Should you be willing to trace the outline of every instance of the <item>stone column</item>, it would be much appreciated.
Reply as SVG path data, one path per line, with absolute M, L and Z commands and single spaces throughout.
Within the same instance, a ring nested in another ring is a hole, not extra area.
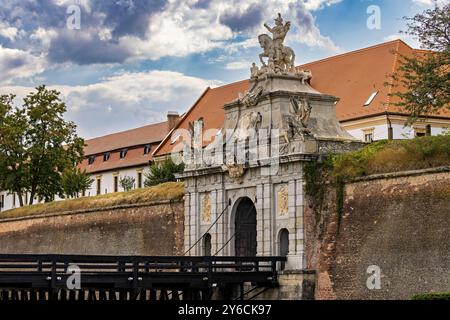
M 184 245 L 185 249 L 184 252 L 188 251 L 192 244 L 191 239 L 191 213 L 190 208 L 191 210 L 190 202 L 190 198 L 191 194 L 186 192 L 185 197 L 185 202 L 184 209 L 185 213 L 184 222 L 185 223 L 184 228 Z
M 273 241 L 274 243 L 273 234 L 273 224 L 272 201 L 273 194 L 272 189 L 272 184 L 268 183 L 263 185 L 263 209 L 264 225 L 263 236 L 264 234 L 263 249 L 264 247 L 263 254 L 267 256 L 273 255 Z
M 256 186 L 256 193 L 257 203 L 255 204 L 257 215 L 257 255 L 260 256 L 264 256 L 264 239 L 265 241 L 264 232 L 264 203 L 263 190 L 263 186 L 264 185 L 260 184 Z
M 289 185 L 289 216 L 291 228 L 289 230 L 289 251 L 287 267 L 288 270 L 302 270 L 304 267 L 304 241 L 303 218 L 303 208 L 304 204 L 303 187 L 303 181 L 300 179 L 291 182 Z

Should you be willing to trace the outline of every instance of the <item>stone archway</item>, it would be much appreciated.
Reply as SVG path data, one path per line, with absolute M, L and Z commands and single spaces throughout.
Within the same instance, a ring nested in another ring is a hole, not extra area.
M 246 197 L 240 200 L 235 213 L 235 222 L 234 226 L 235 234 L 235 256 L 253 257 L 257 255 L 257 223 L 256 210 L 255 206 L 253 202 L 250 198 Z

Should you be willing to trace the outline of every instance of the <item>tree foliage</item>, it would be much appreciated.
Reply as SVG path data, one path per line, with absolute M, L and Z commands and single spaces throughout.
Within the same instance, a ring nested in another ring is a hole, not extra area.
M 176 181 L 175 174 L 178 173 L 182 173 L 184 170 L 184 164 L 182 163 L 177 165 L 173 162 L 171 158 L 167 158 L 167 159 L 159 163 L 154 163 L 150 166 L 150 170 L 145 176 L 145 180 L 144 185 L 147 187 L 154 186 L 163 183 Z
M 86 171 L 82 171 L 78 168 L 70 168 L 64 171 L 61 181 L 62 186 L 65 197 L 70 198 L 79 198 L 81 192 L 83 193 L 90 188 L 94 180 L 91 177 Z
M 64 120 L 63 116 L 67 109 L 66 105 L 61 100 L 57 91 L 48 89 L 44 86 L 40 86 L 33 92 L 26 96 L 21 107 L 14 107 L 13 102 L 15 95 L 0 95 L 0 166 L 1 188 L 17 193 L 20 205 L 24 205 L 23 200 L 25 192 L 30 192 L 29 205 L 33 204 L 35 197 L 49 201 L 54 200 L 55 195 L 63 195 L 62 174 L 66 169 L 74 167 L 82 159 L 83 155 L 84 140 L 77 136 L 75 124 Z
M 125 191 L 129 191 L 133 189 L 135 185 L 135 179 L 134 177 L 125 176 L 121 178 L 120 179 L 119 184 L 124 190 Z
M 402 62 L 399 67 L 399 71 L 393 75 L 392 84 L 390 84 L 398 89 L 391 95 L 401 98 L 395 104 L 411 114 L 409 122 L 411 123 L 424 116 L 435 114 L 445 109 L 450 109 L 450 3 L 442 7 L 437 6 L 433 9 L 427 10 L 411 18 L 406 18 L 408 30 L 405 33 L 419 40 L 423 48 L 431 51 L 421 51 L 416 53 L 411 57 L 401 56 Z

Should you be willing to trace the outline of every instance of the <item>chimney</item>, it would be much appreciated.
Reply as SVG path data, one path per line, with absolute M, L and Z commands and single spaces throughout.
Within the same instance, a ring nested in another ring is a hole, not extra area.
M 170 111 L 167 113 L 168 127 L 169 132 L 175 127 L 178 122 L 179 118 L 179 116 L 178 112 L 174 111 Z

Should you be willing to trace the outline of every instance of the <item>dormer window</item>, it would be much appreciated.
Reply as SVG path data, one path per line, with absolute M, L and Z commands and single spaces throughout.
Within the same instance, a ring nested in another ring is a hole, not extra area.
M 373 101 L 377 95 L 378 93 L 378 91 L 374 91 L 376 92 L 373 92 L 364 105 L 366 107 L 370 105 Z
M 144 148 L 144 155 L 148 155 L 149 154 L 151 150 L 151 146 L 149 145 L 145 145 Z
M 124 149 L 120 151 L 120 159 L 124 159 L 126 157 L 128 150 L 129 149 Z
M 176 143 L 181 137 L 181 135 L 177 135 L 171 142 L 172 145 Z
M 105 162 L 109 160 L 111 154 L 112 153 L 108 152 L 104 154 L 103 157 L 103 161 Z
M 88 164 L 91 165 L 93 164 L 95 160 L 95 156 L 90 156 L 88 159 Z

